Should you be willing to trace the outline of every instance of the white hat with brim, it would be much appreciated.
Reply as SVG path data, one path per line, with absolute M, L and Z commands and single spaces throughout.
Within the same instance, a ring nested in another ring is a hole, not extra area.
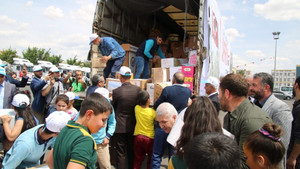
M 51 67 L 50 71 L 53 73 L 59 72 L 59 69 L 58 68 L 54 66 L 55 67 Z
M 0 67 L 0 74 L 6 76 L 6 72 L 4 68 L 2 67 Z
M 96 89 L 95 92 L 95 93 L 99 93 L 100 94 L 106 98 L 109 98 L 109 92 L 106 88 L 102 88 L 100 87 Z
M 131 76 L 131 69 L 129 67 L 123 66 L 122 66 L 119 71 L 119 74 L 123 76 Z
M 218 89 L 219 88 L 219 84 L 220 82 L 218 81 L 220 80 L 215 77 L 210 77 L 206 80 L 202 80 L 203 83 L 212 84 L 210 85 L 214 86 L 215 89 Z
M 74 96 L 76 95 L 72 92 L 66 92 L 65 95 L 67 95 L 70 101 L 72 100 L 76 100 L 79 99 L 79 96 Z
M 55 111 L 49 115 L 46 119 L 46 128 L 50 131 L 55 133 L 60 132 L 63 127 L 65 127 L 69 120 L 71 120 L 71 118 L 69 114 L 63 111 Z
M 29 106 L 30 102 L 30 100 L 28 96 L 24 94 L 16 94 L 13 98 L 12 102 L 11 104 L 16 107 L 21 108 L 25 108 Z
M 93 34 L 89 37 L 90 39 L 90 43 L 89 44 L 90 46 L 97 37 L 98 39 L 98 35 L 94 33 L 95 34 Z
M 38 65 L 37 65 L 33 67 L 33 71 L 36 72 L 37 71 L 41 71 L 42 69 L 42 67 Z

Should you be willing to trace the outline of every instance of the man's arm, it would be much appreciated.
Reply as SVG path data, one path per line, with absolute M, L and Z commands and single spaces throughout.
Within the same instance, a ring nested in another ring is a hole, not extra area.
M 150 51 L 153 46 L 154 42 L 151 38 L 150 40 L 147 40 L 145 44 L 144 54 L 150 59 L 154 58 L 153 57 L 150 52 Z
M 53 148 L 52 148 L 48 155 L 47 160 L 46 158 L 46 163 L 50 169 L 53 169 L 54 165 L 53 167 Z
M 15 142 L 12 148 L 11 149 L 12 151 L 7 153 L 11 153 L 9 154 L 7 154 L 4 159 L 2 165 L 3 163 L 3 168 L 11 169 L 16 168 L 21 164 L 24 159 L 28 157 L 28 156 L 31 152 L 28 149 L 27 144 L 26 146 L 23 142 L 19 141 L 20 142 Z
M 292 150 L 291 154 L 290 154 L 288 159 L 287 160 L 286 165 L 287 169 L 295 169 L 296 164 L 296 160 L 297 158 L 300 154 L 300 144 L 295 143 Z
M 157 52 L 158 54 L 161 58 L 165 58 L 165 56 L 160 47 L 159 47 Z
M 48 84 L 46 88 L 42 89 L 42 93 L 41 91 L 42 96 L 47 96 L 50 92 L 55 82 L 55 79 L 52 77 L 50 81 L 50 82 L 49 86 Z
M 69 162 L 67 168 L 68 169 L 85 169 L 85 166 L 81 165 L 77 163 L 71 162 Z
M 62 82 L 63 84 L 67 83 L 67 82 L 71 76 L 72 74 L 72 72 L 68 72 L 68 76 L 67 74 L 66 78 L 64 78 Z
M 107 122 L 108 127 L 106 137 L 107 139 L 111 139 L 109 138 L 114 134 L 116 126 L 116 122 L 114 109 L 112 107 L 112 112 L 109 117 L 108 120 L 108 124 Z

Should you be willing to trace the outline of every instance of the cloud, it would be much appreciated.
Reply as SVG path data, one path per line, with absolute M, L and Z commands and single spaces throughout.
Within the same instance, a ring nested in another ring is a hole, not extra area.
M 265 54 L 260 50 L 248 50 L 245 52 L 245 56 L 248 58 L 258 58 L 256 57 L 260 58 L 264 58 L 265 56 Z
M 63 11 L 59 8 L 57 8 L 53 6 L 50 6 L 44 10 L 43 15 L 49 18 L 54 19 L 58 19 L 63 17 L 64 16 Z
M 235 37 L 244 37 L 245 35 L 244 34 L 240 34 L 237 29 L 233 28 L 228 28 L 230 29 L 226 29 L 226 31 L 225 31 L 229 41 L 231 42 L 235 40 Z
M 71 18 L 85 24 L 91 24 L 93 22 L 93 18 L 95 10 L 95 6 L 94 4 L 78 1 L 77 4 L 80 4 L 80 8 L 75 11 L 70 12 Z
M 27 1 L 25 6 L 28 7 L 32 6 L 33 4 L 33 2 L 31 1 Z
M 0 20 L 1 24 L 16 24 L 17 23 L 16 20 L 13 19 L 8 17 L 9 16 L 4 15 L 0 15 Z
M 262 4 L 255 4 L 254 6 L 254 10 L 257 14 L 262 16 L 266 19 L 278 21 L 279 21 L 300 20 L 300 5 L 299 0 L 268 0 L 266 3 Z

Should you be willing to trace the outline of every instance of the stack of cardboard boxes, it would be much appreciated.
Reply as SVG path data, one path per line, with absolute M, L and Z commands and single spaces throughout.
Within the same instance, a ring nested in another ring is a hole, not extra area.
M 147 79 L 133 79 L 133 74 L 132 76 L 131 83 L 138 86 L 143 90 L 147 90 L 150 96 L 150 101 L 151 101 L 150 105 L 153 105 L 160 95 L 162 91 L 166 86 L 170 86 L 174 74 L 179 71 L 184 72 L 185 76 L 184 84 L 193 92 L 194 76 L 194 66 L 196 66 L 197 60 L 197 37 L 190 37 L 185 46 L 185 50 L 188 51 L 188 55 L 185 54 L 182 42 L 170 42 L 168 39 L 164 44 L 160 45 L 163 52 L 167 58 L 161 59 L 156 56 L 157 60 L 152 66 L 151 75 L 151 79 L 145 80 Z M 121 82 L 120 82 L 118 74 L 116 74 L 116 79 L 108 78 L 106 80 L 106 87 L 111 93 L 113 89 L 121 86 Z

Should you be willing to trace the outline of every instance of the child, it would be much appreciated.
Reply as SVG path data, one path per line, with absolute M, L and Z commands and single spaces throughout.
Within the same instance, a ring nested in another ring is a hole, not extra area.
M 57 111 L 64 111 L 66 112 L 69 102 L 69 100 L 68 96 L 64 94 L 61 94 L 57 96 L 55 104 L 56 104 L 56 107 Z
M 74 102 L 76 102 L 74 101 L 80 97 L 76 96 L 75 96 L 73 92 L 66 92 L 65 95 L 67 95 L 69 99 L 69 101 L 66 112 L 71 116 L 71 120 L 75 121 L 74 120 L 76 116 L 77 116 L 78 112 L 73 106 Z
M 62 129 L 60 133 L 56 139 L 54 147 L 50 152 L 48 156 L 47 163 L 50 169 L 51 168 L 95 168 L 97 157 L 97 146 L 94 140 L 90 134 L 98 132 L 101 128 L 105 126 L 106 121 L 111 113 L 112 109 L 111 105 L 108 100 L 101 95 L 97 93 L 90 93 L 85 99 L 82 103 L 80 110 L 79 117 L 75 122 L 70 120 L 67 125 L 67 126 Z
M 29 93 L 29 91 L 23 92 L 23 91 L 16 94 L 13 98 L 12 103 L 12 107 L 16 113 L 16 120 L 13 128 L 11 129 L 9 125 L 10 121 L 11 121 L 12 117 L 8 115 L 4 115 L 0 117 L 3 123 L 3 128 L 6 138 L 3 142 L 5 152 L 9 150 L 13 143 L 20 134 L 26 130 L 31 128 L 37 125 L 37 123 L 31 111 L 30 106 L 30 101 L 29 97 L 31 97 L 25 93 Z
M 283 135 L 283 131 L 279 125 L 272 123 L 266 123 L 264 126 L 257 131 L 253 132 L 252 134 L 248 136 L 243 146 L 246 158 L 246 162 L 250 169 L 261 169 L 265 168 L 280 169 L 282 168 L 282 164 L 281 162 L 283 158 L 285 153 L 285 149 L 283 144 L 280 139 L 280 135 L 281 137 Z
M 136 124 L 134 134 L 135 138 L 134 139 L 134 150 L 135 154 L 134 165 L 134 169 L 139 169 L 144 159 L 146 154 L 148 155 L 147 165 L 147 169 L 150 169 L 150 163 L 152 152 L 154 140 L 154 122 L 156 117 L 155 110 L 151 108 L 149 108 L 150 100 L 149 95 L 147 91 L 140 91 L 138 94 L 138 105 L 135 106 L 135 110 Z

